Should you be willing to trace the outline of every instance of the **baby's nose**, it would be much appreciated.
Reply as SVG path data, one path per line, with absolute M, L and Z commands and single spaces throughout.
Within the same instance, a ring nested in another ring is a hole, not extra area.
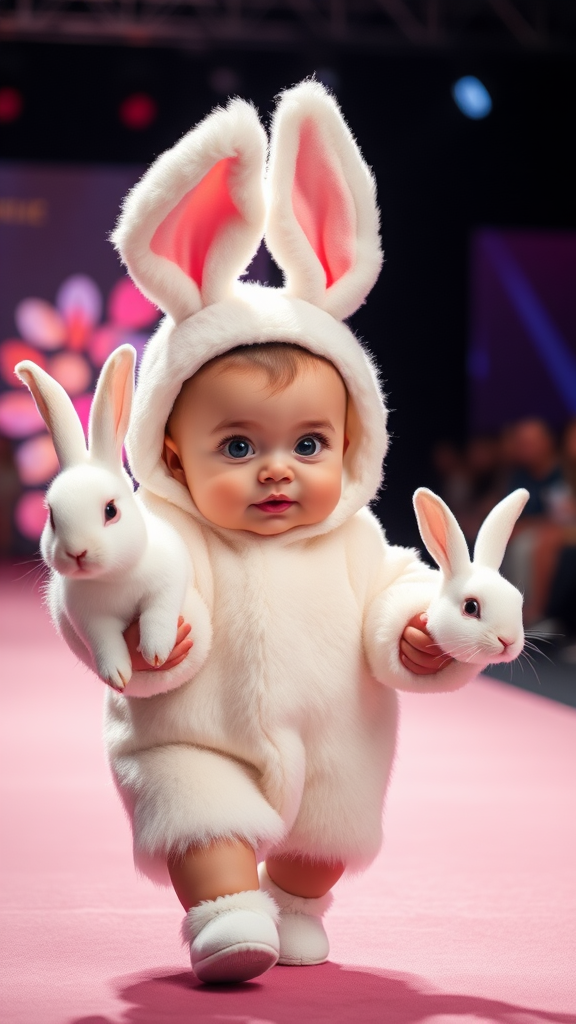
M 294 473 L 288 461 L 280 457 L 269 459 L 261 468 L 258 475 L 258 479 L 262 483 L 273 480 L 276 481 L 286 480 L 290 481 L 294 479 Z

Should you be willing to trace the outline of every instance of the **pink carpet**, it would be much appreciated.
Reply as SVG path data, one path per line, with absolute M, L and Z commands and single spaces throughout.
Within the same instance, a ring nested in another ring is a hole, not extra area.
M 4 1024 L 288 1024 L 295 1022 L 389 1022 L 393 1024 L 506 1022 L 510 1024 L 576 1021 L 576 946 L 574 924 L 576 845 L 576 714 L 572 709 L 483 678 L 453 696 L 402 697 L 401 743 L 387 811 L 386 846 L 366 875 L 340 884 L 328 924 L 332 945 L 331 963 L 315 968 L 277 968 L 254 983 L 222 990 L 199 987 L 192 981 L 178 935 L 181 913 L 174 896 L 134 877 L 128 829 L 107 774 L 100 742 L 102 691 L 56 637 L 31 583 L 4 569 L 0 600 L 2 638 L 2 965 L 4 973 L 0 1016 Z

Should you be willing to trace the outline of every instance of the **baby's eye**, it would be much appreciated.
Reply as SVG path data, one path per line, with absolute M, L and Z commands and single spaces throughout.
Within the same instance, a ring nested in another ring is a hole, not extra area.
M 294 450 L 297 455 L 304 456 L 312 456 L 317 454 L 321 451 L 323 446 L 322 441 L 318 436 L 310 435 L 300 439 L 297 443 Z
M 241 459 L 254 454 L 254 449 L 248 440 L 244 438 L 238 437 L 227 440 L 222 449 L 225 455 L 235 459 Z

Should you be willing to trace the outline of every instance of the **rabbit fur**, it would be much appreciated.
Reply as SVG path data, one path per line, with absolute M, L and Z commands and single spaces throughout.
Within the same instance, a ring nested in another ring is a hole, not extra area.
M 132 483 L 122 466 L 122 447 L 129 420 L 134 383 L 135 350 L 127 344 L 117 349 L 107 360 L 101 372 L 91 410 L 87 451 L 82 427 L 68 395 L 60 385 L 31 361 L 20 362 L 15 369 L 19 378 L 27 384 L 52 435 L 62 470 L 45 495 L 49 514 L 41 538 L 41 554 L 53 573 L 48 590 L 52 615 L 60 625 L 65 617 L 93 659 L 96 673 L 115 689 L 122 691 L 132 676 L 131 659 L 122 633 L 133 620 L 140 619 L 140 651 L 151 665 L 164 663 L 173 647 L 189 575 L 187 549 L 176 532 L 164 521 L 150 515 L 134 495 Z
M 266 136 L 253 106 L 237 98 L 212 113 L 155 162 L 126 199 L 113 240 L 135 283 L 167 314 L 143 354 L 126 448 L 144 506 L 175 528 L 187 546 L 194 569 L 196 591 L 209 613 L 209 624 L 192 614 L 192 636 L 201 642 L 210 625 L 215 639 L 204 661 L 143 674 L 148 700 L 134 700 L 108 691 L 105 732 L 112 771 L 132 824 L 136 865 L 154 880 L 167 883 L 166 856 L 221 838 L 243 839 L 262 857 L 268 851 L 361 867 L 370 862 L 380 848 L 382 808 L 396 745 L 398 688 L 430 693 L 456 689 L 477 673 L 477 665 L 456 662 L 438 676 L 416 677 L 401 664 L 399 640 L 409 618 L 430 606 L 440 575 L 422 563 L 415 551 L 390 545 L 368 505 L 378 491 L 387 444 L 386 411 L 374 363 L 343 320 L 361 306 L 378 275 L 382 260 L 374 180 L 334 99 L 317 83 L 309 80 L 281 94 L 273 121 L 268 162 Z M 273 341 L 294 343 L 332 361 L 348 388 L 348 439 L 339 504 L 325 520 L 271 537 L 220 528 L 203 517 L 185 486 L 171 476 L 162 457 L 166 423 L 183 383 L 209 360 L 237 346 Z M 279 290 L 239 280 L 263 237 L 286 278 Z

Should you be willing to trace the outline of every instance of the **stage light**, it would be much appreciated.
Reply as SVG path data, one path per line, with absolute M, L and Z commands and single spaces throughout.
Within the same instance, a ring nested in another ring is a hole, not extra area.
M 119 110 L 119 117 L 123 124 L 132 130 L 143 130 L 149 127 L 156 118 L 158 110 L 157 104 L 153 98 L 145 93 L 135 93 L 125 98 L 120 105 Z
M 492 100 L 488 91 L 481 81 L 474 76 L 464 76 L 455 82 L 452 88 L 452 96 L 457 106 L 464 115 L 471 119 L 483 119 L 492 111 Z
M 10 87 L 4 87 L 0 89 L 0 123 L 8 124 L 14 122 L 19 118 L 22 112 L 24 104 L 22 95 L 17 89 Z

